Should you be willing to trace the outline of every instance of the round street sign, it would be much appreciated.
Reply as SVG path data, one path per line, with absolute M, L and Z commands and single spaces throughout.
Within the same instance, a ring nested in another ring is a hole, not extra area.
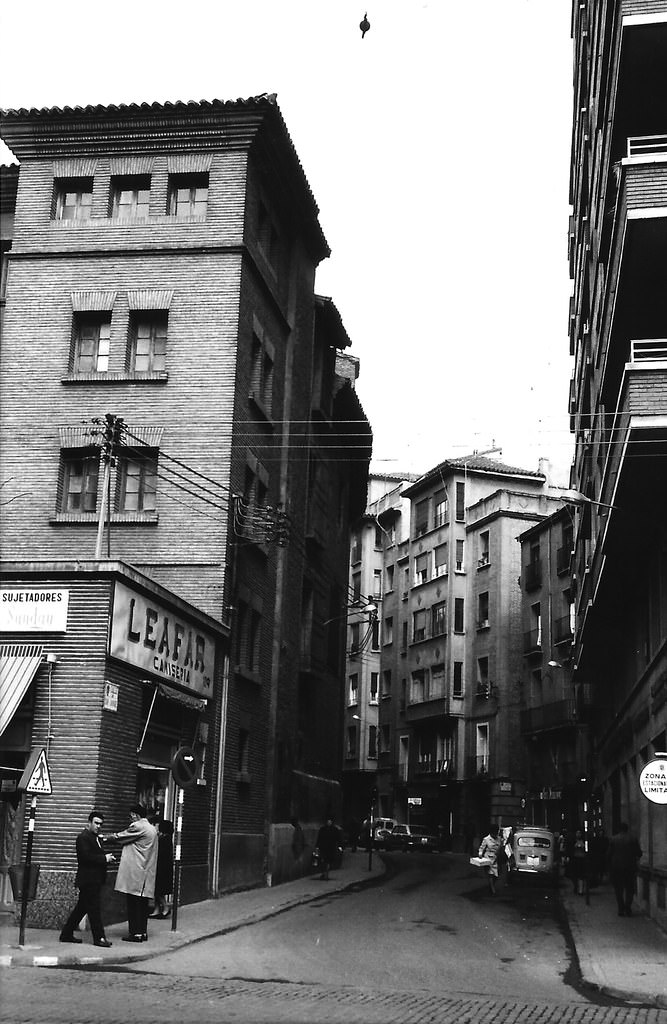
M 641 773 L 639 779 L 640 788 L 645 797 L 652 802 L 660 804 L 667 804 L 667 754 L 661 754 L 646 764 Z
M 198 774 L 198 762 L 194 751 L 191 747 L 185 746 L 181 746 L 177 751 L 171 763 L 171 770 L 172 776 L 177 785 L 184 789 L 194 785 Z

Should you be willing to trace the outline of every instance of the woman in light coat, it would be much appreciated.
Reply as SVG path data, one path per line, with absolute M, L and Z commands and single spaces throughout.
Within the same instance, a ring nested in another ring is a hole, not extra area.
M 479 858 L 486 858 L 491 862 L 484 869 L 488 878 L 490 891 L 492 895 L 496 895 L 496 880 L 499 874 L 498 859 L 498 855 L 502 845 L 502 840 L 499 834 L 499 829 L 498 825 L 494 824 L 490 826 L 489 834 L 483 838 L 479 851 Z
M 135 805 L 130 810 L 130 825 L 123 831 L 113 834 L 110 838 L 119 841 L 123 847 L 115 886 L 115 890 L 126 894 L 129 935 L 123 941 L 141 942 L 147 940 L 147 925 L 149 902 L 154 896 L 158 846 L 158 833 L 156 828 L 147 821 L 145 809 L 140 805 Z

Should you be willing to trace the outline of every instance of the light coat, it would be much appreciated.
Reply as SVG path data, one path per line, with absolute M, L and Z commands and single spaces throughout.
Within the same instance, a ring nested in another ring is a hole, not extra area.
M 127 829 L 116 834 L 118 841 L 123 845 L 117 877 L 114 890 L 131 895 L 153 898 L 154 894 L 157 863 L 158 841 L 158 830 L 144 818 L 131 823 Z

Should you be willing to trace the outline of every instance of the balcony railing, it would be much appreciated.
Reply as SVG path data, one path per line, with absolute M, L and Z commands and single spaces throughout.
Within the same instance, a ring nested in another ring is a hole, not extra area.
M 632 137 L 628 137 L 627 142 L 627 156 L 630 158 L 641 156 L 667 155 L 667 135 L 648 135 L 650 136 Z
M 667 360 L 667 339 L 643 339 L 639 340 L 631 340 L 631 362 L 635 363 L 639 362 L 659 360 Z
M 541 650 L 541 629 L 534 629 L 524 633 L 524 653 L 535 652 Z
M 442 775 L 451 776 L 453 773 L 453 764 L 451 760 L 445 759 L 439 759 L 428 757 L 418 760 L 414 766 L 414 776 L 435 775 Z
M 573 639 L 573 633 L 571 617 L 568 615 L 554 621 L 554 642 L 559 643 Z
M 565 727 L 570 727 L 576 724 L 576 709 L 575 700 L 570 698 L 527 709 L 521 711 L 520 727 L 522 733 L 537 733 Z
M 489 775 L 489 757 L 487 753 L 486 755 L 471 756 L 466 759 L 466 778 L 485 777 Z

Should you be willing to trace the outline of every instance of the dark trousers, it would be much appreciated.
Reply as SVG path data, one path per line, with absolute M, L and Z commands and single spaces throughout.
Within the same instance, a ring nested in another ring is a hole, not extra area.
M 149 909 L 149 902 L 148 897 L 126 894 L 127 913 L 129 933 L 131 935 L 143 935 L 147 934 L 147 924 Z
M 63 927 L 61 934 L 68 937 L 72 936 L 74 929 L 78 927 L 84 916 L 88 916 L 94 942 L 104 938 L 104 928 L 102 923 L 100 902 L 101 892 L 101 885 L 95 884 L 80 886 L 78 902 Z
M 621 915 L 630 912 L 635 892 L 635 873 L 631 871 L 613 872 L 611 878 L 616 897 L 618 910 Z

